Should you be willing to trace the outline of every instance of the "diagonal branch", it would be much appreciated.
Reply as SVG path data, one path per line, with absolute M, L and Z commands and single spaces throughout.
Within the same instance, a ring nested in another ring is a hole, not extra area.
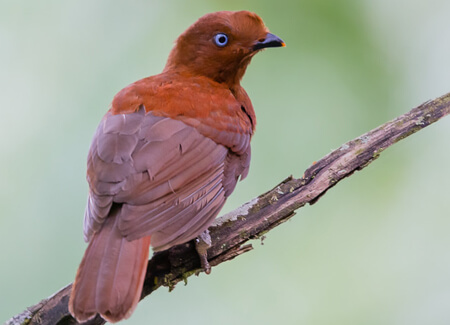
M 258 238 L 293 216 L 296 210 L 308 203 L 313 204 L 331 188 L 344 178 L 365 167 L 378 158 L 382 151 L 399 141 L 446 116 L 450 113 L 450 93 L 431 101 L 427 102 L 405 114 L 347 143 L 327 155 L 306 170 L 303 177 L 298 179 L 291 177 L 287 178 L 271 190 L 250 201 L 234 211 L 217 219 L 209 229 L 213 244 L 207 252 L 211 266 L 216 266 L 252 249 L 252 244 L 245 244 L 248 240 Z M 166 286 L 172 289 L 175 284 L 200 271 L 200 263 L 193 241 L 156 254 L 149 261 L 141 299 L 150 294 L 161 286 Z M 79 324 L 70 316 L 67 305 L 72 285 L 68 286 L 8 321 L 4 325 L 21 324 Z M 98 316 L 85 324 L 104 324 L 103 320 Z

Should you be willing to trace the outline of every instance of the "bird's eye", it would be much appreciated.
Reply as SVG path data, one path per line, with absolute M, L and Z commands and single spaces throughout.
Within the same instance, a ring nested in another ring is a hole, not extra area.
M 224 33 L 219 33 L 214 36 L 214 41 L 217 46 L 222 47 L 226 46 L 228 42 L 228 36 Z

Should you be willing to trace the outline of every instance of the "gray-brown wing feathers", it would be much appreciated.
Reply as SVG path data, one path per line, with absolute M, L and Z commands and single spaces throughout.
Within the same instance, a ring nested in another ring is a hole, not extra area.
M 223 205 L 227 196 L 233 191 L 240 174 L 246 174 L 249 162 L 249 152 L 238 156 L 224 146 L 199 133 L 197 129 L 182 122 L 168 118 L 155 116 L 141 108 L 138 112 L 130 114 L 106 115 L 100 124 L 94 137 L 88 157 L 88 179 L 90 190 L 85 214 L 84 231 L 87 240 L 98 230 L 109 215 L 113 204 L 119 206 L 120 210 L 117 216 L 119 220 L 118 226 L 123 236 L 130 240 L 152 234 L 152 245 L 156 251 L 190 240 L 207 228 Z

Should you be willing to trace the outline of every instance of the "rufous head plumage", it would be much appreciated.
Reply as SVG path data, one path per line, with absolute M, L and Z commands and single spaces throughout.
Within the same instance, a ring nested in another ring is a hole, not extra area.
M 233 12 L 229 11 L 222 11 L 205 15 L 192 25 L 182 34 L 178 38 L 175 45 L 170 54 L 164 71 L 174 70 L 194 75 L 202 75 L 221 83 L 227 83 L 231 86 L 238 85 L 253 55 L 263 48 L 285 46 L 284 42 L 275 35 L 270 33 L 260 17 L 252 12 L 244 11 Z

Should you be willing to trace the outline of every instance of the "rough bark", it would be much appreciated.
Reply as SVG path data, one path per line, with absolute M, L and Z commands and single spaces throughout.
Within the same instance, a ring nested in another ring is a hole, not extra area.
M 405 114 L 372 130 L 361 136 L 344 144 L 321 159 L 306 170 L 302 178 L 297 179 L 289 177 L 269 191 L 259 196 L 230 213 L 219 218 L 209 229 L 213 243 L 208 252 L 209 263 L 214 267 L 252 249 L 252 245 L 245 243 L 251 239 L 256 239 L 293 216 L 296 210 L 308 203 L 313 204 L 331 188 L 344 178 L 364 168 L 380 156 L 385 149 L 442 118 L 450 113 L 450 93 L 431 101 L 427 102 Z M 147 272 L 141 299 L 150 294 L 161 286 L 172 288 L 179 282 L 187 279 L 190 275 L 201 272 L 199 259 L 193 241 L 156 254 L 149 260 Z M 78 324 L 70 315 L 67 307 L 71 286 L 70 284 L 52 296 L 47 298 L 6 322 L 6 324 Z M 98 316 L 85 324 L 104 324 L 103 320 Z

